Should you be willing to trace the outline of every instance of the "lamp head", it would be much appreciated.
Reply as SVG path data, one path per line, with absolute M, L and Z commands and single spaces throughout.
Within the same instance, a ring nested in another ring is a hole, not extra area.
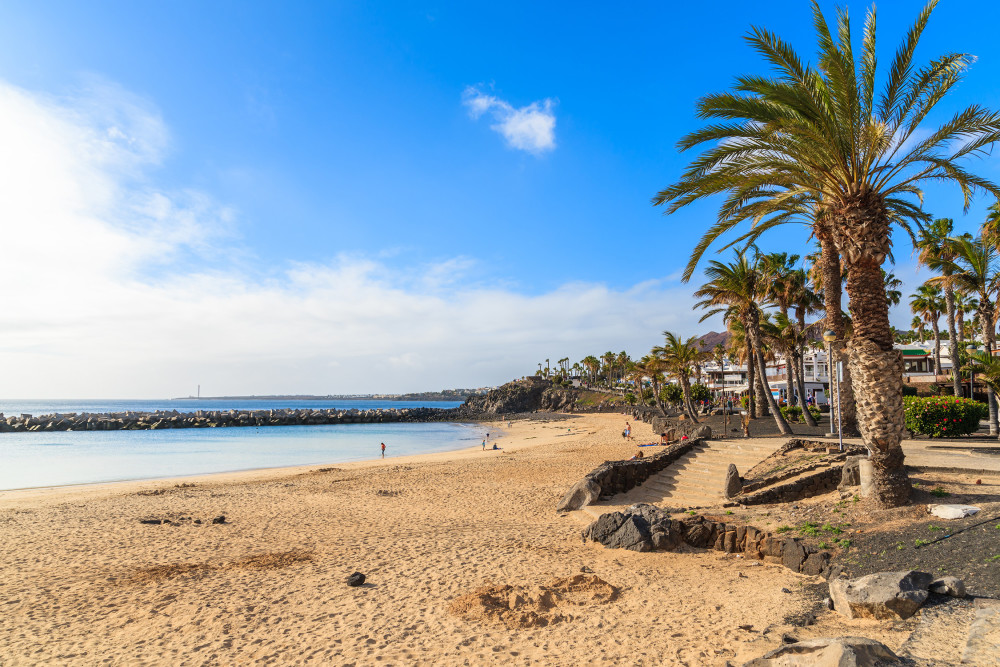
M 827 342 L 832 342 L 836 340 L 836 335 L 834 331 L 829 329 L 823 332 L 823 339 Z
M 970 355 L 975 353 L 977 351 L 977 347 L 973 344 L 969 344 L 966 348 L 966 350 Z

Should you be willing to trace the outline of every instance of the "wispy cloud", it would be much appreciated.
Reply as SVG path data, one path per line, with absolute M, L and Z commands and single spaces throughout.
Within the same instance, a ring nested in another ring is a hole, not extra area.
M 377 247 L 367 256 L 341 255 L 310 264 L 293 260 L 263 270 L 240 245 L 238 213 L 196 190 L 171 191 L 156 187 L 154 167 L 166 159 L 170 132 L 154 108 L 112 85 L 99 85 L 72 99 L 56 99 L 0 83 L 0 217 L 5 247 L 0 273 L 5 305 L 0 327 L 0 397 L 156 397 L 191 394 L 199 383 L 208 394 L 365 392 L 426 389 L 498 383 L 532 371 L 535 361 L 557 354 L 577 358 L 611 348 L 641 353 L 659 341 L 662 329 L 697 332 L 689 287 L 650 282 L 620 290 L 593 283 L 567 284 L 539 295 L 477 281 L 475 257 L 454 257 L 414 267 L 401 256 L 381 256 Z
M 468 109 L 471 116 L 476 119 L 487 113 L 496 121 L 490 127 L 502 135 L 510 147 L 536 154 L 540 154 L 556 148 L 555 137 L 556 118 L 553 112 L 554 102 L 549 98 L 518 108 L 495 96 L 484 93 L 480 88 L 469 86 L 463 93 L 463 103 Z

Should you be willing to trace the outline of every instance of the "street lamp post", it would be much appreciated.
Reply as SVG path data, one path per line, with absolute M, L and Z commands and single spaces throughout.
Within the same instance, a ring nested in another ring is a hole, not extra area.
M 970 368 L 970 400 L 974 400 L 974 371 Z M 969 344 L 966 348 L 967 353 L 970 355 L 970 362 L 972 355 L 977 351 L 977 347 L 973 344 Z
M 841 397 L 839 389 L 839 376 L 840 362 L 834 367 L 832 355 L 832 344 L 836 339 L 836 335 L 834 331 L 830 330 L 826 330 L 823 335 L 824 340 L 827 344 L 831 375 L 830 379 L 831 387 L 836 380 L 836 387 L 835 391 L 837 398 L 837 434 L 839 438 L 839 450 L 844 451 L 841 421 Z M 838 374 L 834 377 L 835 369 Z M 826 434 L 832 437 L 833 433 Z

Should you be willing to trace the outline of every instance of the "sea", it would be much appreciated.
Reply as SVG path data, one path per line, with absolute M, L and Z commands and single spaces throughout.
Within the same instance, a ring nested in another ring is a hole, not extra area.
M 0 490 L 162 478 L 300 465 L 327 465 L 380 457 L 380 443 L 386 443 L 386 458 L 467 448 L 479 444 L 489 429 L 479 424 L 442 423 L 393 423 L 145 430 L 122 431 L 0 433 Z M 201 410 L 314 408 L 359 409 L 421 407 L 453 408 L 461 404 L 453 401 L 396 401 L 357 399 L 320 400 L 188 399 L 166 400 L 75 400 L 41 401 L 0 399 L 0 412 L 7 415 L 172 410 L 187 412 Z

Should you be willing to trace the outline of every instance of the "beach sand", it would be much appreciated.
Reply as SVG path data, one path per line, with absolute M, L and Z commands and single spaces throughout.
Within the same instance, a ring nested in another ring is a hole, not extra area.
M 621 439 L 624 415 L 588 415 L 550 421 L 522 421 L 502 430 L 501 451 L 470 450 L 356 463 L 204 476 L 195 478 L 0 492 L 0 664 L 406 664 L 654 664 L 719 665 L 751 659 L 779 645 L 783 631 L 802 637 L 860 633 L 896 646 L 906 635 L 867 621 L 843 621 L 827 612 L 816 626 L 800 628 L 791 623 L 816 607 L 815 579 L 714 552 L 641 554 L 582 543 L 578 520 L 553 509 L 570 485 L 604 460 L 628 458 L 637 448 Z M 364 587 L 348 587 L 344 580 L 355 570 L 368 576 Z M 636 441 L 653 439 L 648 424 L 635 424 Z M 178 524 L 141 524 L 141 520 L 167 518 Z

